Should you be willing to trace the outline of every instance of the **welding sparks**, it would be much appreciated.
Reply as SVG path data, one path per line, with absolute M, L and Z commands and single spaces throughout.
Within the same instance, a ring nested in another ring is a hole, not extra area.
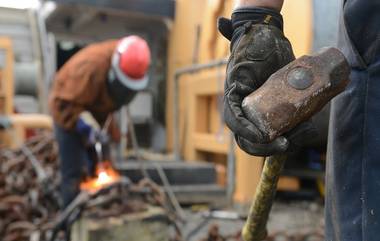
M 103 172 L 100 172 L 98 177 L 97 179 L 97 183 L 98 181 L 99 185 L 102 185 L 107 184 L 112 182 L 113 180 L 105 171 L 101 171 Z
M 97 176 L 94 178 L 90 178 L 92 179 L 87 180 L 80 185 L 81 190 L 84 190 L 92 192 L 92 191 L 96 191 L 102 188 L 119 180 L 120 179 L 120 175 L 116 172 L 108 162 L 106 162 L 99 165 L 97 167 L 97 172 L 96 170 Z

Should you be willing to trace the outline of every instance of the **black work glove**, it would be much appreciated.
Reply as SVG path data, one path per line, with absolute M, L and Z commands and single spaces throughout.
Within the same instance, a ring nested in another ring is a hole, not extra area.
M 230 49 L 231 53 L 227 67 L 227 78 L 225 83 L 224 104 L 224 116 L 227 126 L 234 132 L 236 140 L 241 149 L 252 155 L 261 156 L 267 156 L 285 152 L 294 148 L 289 148 L 290 144 L 297 146 L 300 138 L 312 130 L 309 123 L 303 124 L 287 135 L 279 137 L 270 143 L 258 129 L 255 124 L 246 119 L 241 106 L 243 99 L 257 89 L 275 72 L 295 59 L 290 43 L 283 33 L 283 22 L 281 14 L 275 10 L 263 8 L 242 8 L 234 11 L 231 20 L 224 18 L 218 18 L 218 28 L 221 34 L 231 41 Z

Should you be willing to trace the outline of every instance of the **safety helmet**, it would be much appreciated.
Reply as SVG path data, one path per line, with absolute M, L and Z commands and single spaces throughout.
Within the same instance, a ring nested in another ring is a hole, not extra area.
M 150 51 L 148 45 L 146 41 L 140 37 L 133 35 L 120 39 L 114 51 L 112 59 L 112 71 L 114 75 L 116 81 L 120 82 L 120 84 L 132 90 L 137 91 L 144 89 L 148 83 L 147 71 L 150 64 Z

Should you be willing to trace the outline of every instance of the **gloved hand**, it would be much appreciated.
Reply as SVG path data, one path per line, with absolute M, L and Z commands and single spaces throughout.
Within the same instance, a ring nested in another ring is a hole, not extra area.
M 224 104 L 224 115 L 227 126 L 234 132 L 237 143 L 247 153 L 258 156 L 266 156 L 286 152 L 289 148 L 289 144 L 296 144 L 291 140 L 300 140 L 300 137 L 311 130 L 309 123 L 303 124 L 293 132 L 278 138 L 269 143 L 255 125 L 248 120 L 243 113 L 241 105 L 244 98 L 257 89 L 276 71 L 295 59 L 290 43 L 283 33 L 283 22 L 281 14 L 275 10 L 264 8 L 242 8 L 234 11 L 231 20 L 224 18 L 218 19 L 218 28 L 222 35 L 231 41 L 230 49 L 231 53 L 227 67 L 227 78 L 225 83 Z
M 99 125 L 89 112 L 82 112 L 79 116 L 78 120 L 77 120 L 75 129 L 83 138 L 86 146 L 94 145 L 97 140 L 98 140 L 100 133 L 100 127 Z
M 96 171 L 97 163 L 102 162 L 105 160 L 109 160 L 110 155 L 109 142 L 110 142 L 109 137 L 107 133 L 101 130 L 100 126 L 90 112 L 84 111 L 80 115 L 76 123 L 76 130 L 81 136 L 84 142 L 87 152 L 86 164 L 87 166 L 87 174 L 93 177 L 96 175 Z M 100 144 L 101 148 L 100 153 L 97 152 L 97 145 Z

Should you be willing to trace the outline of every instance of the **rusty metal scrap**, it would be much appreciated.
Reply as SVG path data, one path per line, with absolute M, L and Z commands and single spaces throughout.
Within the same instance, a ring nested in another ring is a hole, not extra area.
M 59 181 L 58 173 L 57 148 L 55 144 L 51 133 L 42 132 L 29 140 L 22 148 L 28 152 L 29 157 L 21 150 L 14 150 L 2 149 L 0 153 L 0 215 L 2 219 L 0 223 L 0 235 L 4 241 L 13 241 L 30 240 L 31 235 L 38 232 L 42 240 L 50 222 L 59 210 L 59 195 L 58 191 Z M 46 185 L 42 185 L 38 176 L 45 175 L 49 180 Z M 43 170 L 38 173 L 34 164 L 36 160 Z M 29 160 L 31 154 L 35 159 Z
M 208 234 L 207 238 L 202 239 L 202 241 L 226 241 L 226 238 L 222 236 L 219 232 L 219 226 L 215 224 L 213 224 L 209 227 Z
M 23 147 L 18 150 L 1 149 L 0 154 L 0 217 L 0 235 L 2 241 L 26 241 L 33 240 L 37 241 L 56 240 L 62 240 L 66 234 L 58 227 L 58 232 L 54 233 L 57 229 L 59 218 L 65 215 L 65 211 L 60 212 L 61 201 L 59 195 L 60 177 L 58 169 L 59 165 L 57 145 L 51 132 L 41 132 L 26 142 Z M 87 198 L 81 199 L 79 213 L 81 215 L 97 218 L 122 215 L 146 210 L 148 204 L 160 206 L 166 206 L 165 194 L 160 187 L 147 178 L 138 183 L 134 184 L 127 182 L 119 182 L 100 189 L 96 194 L 89 194 Z M 75 220 L 70 220 L 69 225 Z
M 123 182 L 116 183 L 110 187 L 102 191 L 101 195 L 94 196 L 86 202 L 84 216 L 94 217 L 99 218 L 111 216 L 117 216 L 121 214 L 139 212 L 147 210 L 148 204 L 162 206 L 165 198 L 163 193 L 158 189 L 152 188 L 152 184 L 148 180 L 143 180 L 135 185 L 131 183 Z

